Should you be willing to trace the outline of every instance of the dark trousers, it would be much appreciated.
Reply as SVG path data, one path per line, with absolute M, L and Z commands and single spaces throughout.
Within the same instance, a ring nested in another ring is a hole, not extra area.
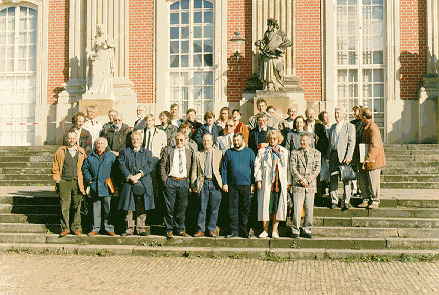
M 72 202 L 74 207 L 72 208 L 73 214 L 73 221 L 71 227 L 71 231 L 81 230 L 81 217 L 80 210 L 81 208 L 82 194 L 80 191 L 77 180 L 73 180 L 69 181 L 61 179 L 59 183 L 60 198 L 61 212 L 61 231 L 66 230 L 70 232 L 70 210 Z
M 218 186 L 215 181 L 209 180 L 205 180 L 202 188 L 199 194 L 200 202 L 200 211 L 198 215 L 198 232 L 205 232 L 206 214 L 209 218 L 207 224 L 207 231 L 215 231 L 217 223 L 218 217 L 218 213 L 222 197 L 220 188 Z M 206 210 L 209 209 L 209 212 Z
M 183 233 L 185 226 L 185 213 L 187 206 L 188 202 L 189 188 L 189 183 L 187 178 L 180 180 L 174 179 L 170 177 L 164 182 L 165 201 L 166 213 L 164 219 L 166 230 L 166 232 L 175 230 L 177 234 Z
M 92 199 L 93 205 L 93 231 L 97 233 L 99 233 L 101 226 L 101 222 L 103 218 L 103 221 L 104 229 L 108 232 L 114 232 L 114 226 L 109 222 L 110 210 L 111 197 L 109 196 L 106 196 L 102 197 L 95 197 Z
M 251 201 L 251 197 L 250 195 L 251 189 L 250 185 L 229 185 L 229 213 L 231 221 L 230 226 L 231 234 L 235 234 L 248 235 L 248 220 L 250 211 Z
M 136 228 L 137 235 L 142 233 L 145 232 L 146 210 L 145 211 L 144 199 L 143 195 L 141 196 L 134 195 L 135 201 L 135 211 L 126 211 L 126 222 L 127 226 L 126 233 L 130 234 L 131 236 L 134 232 L 134 228 Z M 133 219 L 135 218 L 136 220 Z

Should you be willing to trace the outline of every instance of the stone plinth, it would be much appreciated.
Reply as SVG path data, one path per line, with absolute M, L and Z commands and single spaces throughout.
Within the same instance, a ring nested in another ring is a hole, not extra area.
M 256 103 L 259 98 L 263 98 L 267 101 L 267 105 L 273 105 L 276 110 L 276 116 L 279 122 L 286 118 L 289 106 L 294 106 L 297 108 L 299 115 L 305 112 L 307 105 L 304 95 L 303 91 L 298 90 L 290 91 L 283 90 L 275 91 L 268 91 L 258 90 L 256 92 L 256 96 L 253 103 L 253 108 L 254 114 L 258 113 L 257 107 Z
M 421 87 L 419 95 L 419 143 L 438 143 L 439 133 L 439 118 L 438 114 L 439 112 L 438 108 L 439 88 L 439 76 L 435 74 L 429 74 L 423 79 L 425 84 Z

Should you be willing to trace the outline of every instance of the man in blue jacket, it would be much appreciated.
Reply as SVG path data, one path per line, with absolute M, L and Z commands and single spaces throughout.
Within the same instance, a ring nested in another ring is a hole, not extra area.
M 207 111 L 204 116 L 204 119 L 206 123 L 199 128 L 198 129 L 195 138 L 195 140 L 198 145 L 198 149 L 201 150 L 204 148 L 202 139 L 205 134 L 211 134 L 213 138 L 214 144 L 216 147 L 217 145 L 217 140 L 218 136 L 222 135 L 222 131 L 223 131 L 222 127 L 218 126 L 214 124 L 215 116 L 212 111 Z
M 155 208 L 152 186 L 151 173 L 153 169 L 153 163 L 152 152 L 142 147 L 143 139 L 143 131 L 136 131 L 131 134 L 132 147 L 123 149 L 119 155 L 119 166 L 124 182 L 120 195 L 120 199 L 118 209 L 126 212 L 127 229 L 121 236 L 126 236 L 133 235 L 135 226 L 138 235 L 143 236 L 149 235 L 145 232 L 146 211 Z M 132 215 L 136 215 L 136 222 L 135 222 Z
M 112 182 L 110 177 L 116 157 L 111 151 L 107 150 L 108 142 L 104 137 L 99 137 L 96 141 L 95 150 L 86 157 L 82 168 L 84 179 L 84 184 L 90 186 L 90 192 L 91 200 L 93 203 L 93 226 L 92 231 L 87 234 L 90 236 L 96 235 L 100 231 L 101 225 L 101 215 L 103 215 L 104 227 L 107 232 L 110 236 L 115 236 L 114 230 L 114 226 L 109 222 L 110 206 L 111 197 L 114 190 L 112 186 Z

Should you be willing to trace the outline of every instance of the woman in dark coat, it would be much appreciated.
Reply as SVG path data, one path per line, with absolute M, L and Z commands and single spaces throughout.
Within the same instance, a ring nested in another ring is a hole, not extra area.
M 162 122 L 161 124 L 156 126 L 156 128 L 163 130 L 166 134 L 167 138 L 167 143 L 169 146 L 171 139 L 172 139 L 174 134 L 178 132 L 178 127 L 174 125 L 171 124 L 171 114 L 167 111 L 162 111 L 159 115 L 160 121 Z
M 137 234 L 144 236 L 148 234 L 145 231 L 146 211 L 150 210 L 155 208 L 151 177 L 151 173 L 153 169 L 152 155 L 151 151 L 147 150 L 142 146 L 143 140 L 143 132 L 132 132 L 131 138 L 133 147 L 123 149 L 119 154 L 119 167 L 124 179 L 124 183 L 122 187 L 118 209 L 126 211 L 127 229 L 121 236 L 133 235 L 134 231 L 134 227 L 136 227 Z M 134 215 L 136 215 L 136 223 L 134 220 Z

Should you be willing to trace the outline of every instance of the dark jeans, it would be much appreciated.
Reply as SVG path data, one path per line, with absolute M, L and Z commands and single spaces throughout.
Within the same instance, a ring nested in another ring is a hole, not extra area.
M 99 233 L 101 226 L 101 222 L 103 218 L 103 224 L 105 229 L 108 233 L 110 232 L 114 232 L 114 226 L 109 222 L 110 210 L 111 197 L 110 196 L 106 196 L 104 197 L 95 197 L 92 199 L 93 205 L 93 227 L 92 231 Z
M 229 213 L 231 221 L 230 226 L 231 234 L 235 234 L 248 235 L 248 221 L 250 210 L 251 202 L 251 198 L 250 194 L 251 190 L 251 185 L 229 185 Z
M 61 214 L 61 231 L 65 230 L 70 231 L 70 210 L 72 202 L 73 204 L 73 221 L 71 227 L 71 231 L 81 230 L 81 217 L 80 210 L 81 208 L 82 194 L 80 191 L 77 180 L 73 180 L 69 181 L 61 179 L 59 183 L 60 196 Z
M 207 231 L 215 231 L 217 223 L 219 209 L 222 197 L 220 188 L 218 186 L 215 181 L 209 180 L 205 180 L 202 188 L 199 194 L 200 202 L 200 211 L 198 215 L 198 231 L 203 232 L 205 231 L 206 215 L 210 215 L 207 225 Z M 208 205 L 210 210 L 207 213 Z
M 185 213 L 187 206 L 188 202 L 189 188 L 189 183 L 187 178 L 180 180 L 174 179 L 170 177 L 164 182 L 164 196 L 166 209 L 166 213 L 164 219 L 166 230 L 166 232 L 175 230 L 177 234 L 182 233 L 185 227 Z

